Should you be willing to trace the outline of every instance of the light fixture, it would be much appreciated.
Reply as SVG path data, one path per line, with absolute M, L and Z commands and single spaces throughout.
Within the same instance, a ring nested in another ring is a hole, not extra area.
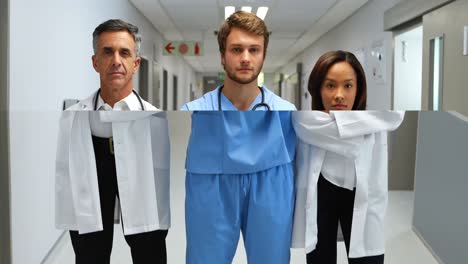
M 225 19 L 226 19 L 232 14 L 235 12 L 235 7 L 233 6 L 226 6 L 225 9 Z
M 267 7 L 261 6 L 263 7 L 259 7 L 257 10 L 257 11 L 256 15 L 263 20 L 264 20 L 268 11 L 268 7 Z
M 252 9 L 252 7 L 250 6 L 242 6 L 241 9 L 243 11 L 251 13 Z

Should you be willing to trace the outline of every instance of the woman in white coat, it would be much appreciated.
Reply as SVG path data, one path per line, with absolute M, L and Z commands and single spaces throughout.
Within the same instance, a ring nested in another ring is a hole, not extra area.
M 293 238 L 292 247 L 305 248 L 307 253 L 307 263 L 336 263 L 336 243 L 338 222 L 341 226 L 350 263 L 384 263 L 384 221 L 387 202 L 387 131 L 396 129 L 403 121 L 403 113 L 387 111 L 337 111 L 341 110 L 366 110 L 366 82 L 363 69 L 354 55 L 343 51 L 334 51 L 325 54 L 319 59 L 311 73 L 308 89 L 312 96 L 312 109 L 317 111 L 293 113 L 293 122 L 298 138 L 296 163 L 297 169 L 296 187 L 297 191 L 293 230 Z

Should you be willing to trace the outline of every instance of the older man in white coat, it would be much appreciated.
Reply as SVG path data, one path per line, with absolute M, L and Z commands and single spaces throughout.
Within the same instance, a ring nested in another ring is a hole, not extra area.
M 165 240 L 170 223 L 169 194 L 169 142 L 167 120 L 164 114 L 142 99 L 133 89 L 132 79 L 140 64 L 138 28 L 122 20 L 109 20 L 98 26 L 93 33 L 93 66 L 100 76 L 101 88 L 90 97 L 69 108 L 61 115 L 56 164 L 56 228 L 69 230 L 77 263 L 109 263 L 112 247 L 114 221 L 122 220 L 122 226 L 126 241 L 131 249 L 133 263 L 167 263 Z

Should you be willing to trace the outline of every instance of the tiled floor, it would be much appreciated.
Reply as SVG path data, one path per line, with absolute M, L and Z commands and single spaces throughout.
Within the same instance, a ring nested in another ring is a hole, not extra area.
M 387 236 L 385 263 L 390 264 L 418 263 L 433 264 L 438 263 L 411 229 L 412 210 L 413 198 L 413 192 L 391 191 L 389 197 L 389 203 L 387 217 Z M 185 241 L 185 233 L 183 215 L 183 199 L 174 204 L 179 206 L 173 207 L 173 218 L 172 227 L 167 238 L 168 250 L 168 263 L 184 263 Z M 74 254 L 70 243 L 69 236 L 65 234 L 55 250 L 44 264 L 61 264 L 74 262 Z M 114 244 L 111 263 L 116 264 L 124 264 L 131 263 L 131 259 L 129 249 L 123 237 L 121 228 L 116 225 L 115 232 Z M 293 249 L 291 256 L 291 263 L 305 263 L 305 256 L 303 250 Z M 241 240 L 233 263 L 237 264 L 246 263 L 246 257 Z M 338 245 L 338 263 L 347 263 L 344 244 L 341 241 Z M 179 195 L 174 197 L 185 197 Z

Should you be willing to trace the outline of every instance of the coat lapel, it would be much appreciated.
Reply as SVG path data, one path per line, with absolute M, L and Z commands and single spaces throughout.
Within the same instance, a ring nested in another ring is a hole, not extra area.
M 70 175 L 73 197 L 73 202 L 75 209 L 78 225 L 80 233 L 87 233 L 102 230 L 102 223 L 99 193 L 97 178 L 97 174 L 95 158 L 89 121 L 89 111 L 77 111 L 71 127 L 70 138 L 69 158 L 70 162 Z

